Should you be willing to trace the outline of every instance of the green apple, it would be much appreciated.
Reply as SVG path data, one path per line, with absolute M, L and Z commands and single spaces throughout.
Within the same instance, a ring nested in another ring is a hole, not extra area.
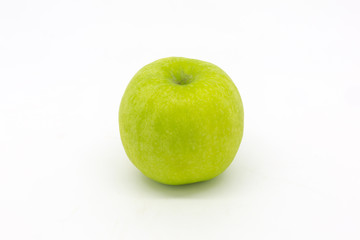
M 121 101 L 119 113 L 119 123 L 121 139 L 127 155 L 134 165 L 146 176 L 161 183 L 172 185 L 180 185 L 209 180 L 223 172 L 232 162 L 238 150 L 242 138 L 244 117 L 242 101 L 239 93 L 234 83 L 224 71 L 215 65 L 204 61 L 179 57 L 170 57 L 158 60 L 145 66 L 136 73 L 127 87 Z

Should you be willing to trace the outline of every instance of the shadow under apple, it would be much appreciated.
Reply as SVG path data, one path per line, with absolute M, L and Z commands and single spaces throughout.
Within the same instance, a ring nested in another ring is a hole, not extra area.
M 138 177 L 139 179 L 138 183 L 143 187 L 148 189 L 153 192 L 156 196 L 160 197 L 169 198 L 188 198 L 205 197 L 216 193 L 215 192 L 226 185 L 227 180 L 228 176 L 224 173 L 210 180 L 206 181 L 188 184 L 182 185 L 168 185 L 157 182 L 145 176 L 140 173 Z

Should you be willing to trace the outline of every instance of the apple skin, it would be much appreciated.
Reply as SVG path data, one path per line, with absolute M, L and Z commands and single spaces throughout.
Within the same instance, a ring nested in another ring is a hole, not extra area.
M 119 111 L 119 124 L 121 139 L 127 155 L 133 164 L 146 176 L 158 182 L 170 185 L 180 185 L 209 180 L 219 175 L 231 164 L 238 150 L 243 134 L 244 116 L 242 100 L 236 87 L 228 75 L 221 69 L 215 65 L 204 61 L 180 57 L 170 57 L 160 59 L 145 66 L 137 72 L 128 85 L 122 98 Z

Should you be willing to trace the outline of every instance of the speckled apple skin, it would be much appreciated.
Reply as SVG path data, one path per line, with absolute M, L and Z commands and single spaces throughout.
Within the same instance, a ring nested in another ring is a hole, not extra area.
M 209 180 L 223 172 L 232 162 L 238 150 L 243 134 L 244 118 L 243 105 L 239 92 L 230 77 L 221 69 L 215 65 L 204 61 L 179 57 L 170 57 L 158 60 L 147 65 L 138 71 L 127 87 L 121 101 L 119 112 L 119 123 L 121 139 L 127 155 L 131 161 L 144 175 L 158 182 L 171 185 L 180 185 Z

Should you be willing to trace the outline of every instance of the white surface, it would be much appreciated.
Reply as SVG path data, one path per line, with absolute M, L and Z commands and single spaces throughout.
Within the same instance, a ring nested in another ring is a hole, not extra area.
M 360 156 L 359 152 L 360 120 L 360 1 L 225 1 L 69 1 L 10 1 L 2 0 L 0 7 L 0 239 L 103 239 L 360 239 Z M 230 75 L 238 87 L 243 99 L 245 110 L 245 131 L 242 144 L 235 160 L 226 172 L 212 181 L 187 186 L 173 187 L 161 185 L 147 179 L 128 161 L 120 141 L 117 122 L 117 112 L 121 97 L 129 80 L 142 66 L 160 57 L 181 56 L 200 59 L 215 63 Z

